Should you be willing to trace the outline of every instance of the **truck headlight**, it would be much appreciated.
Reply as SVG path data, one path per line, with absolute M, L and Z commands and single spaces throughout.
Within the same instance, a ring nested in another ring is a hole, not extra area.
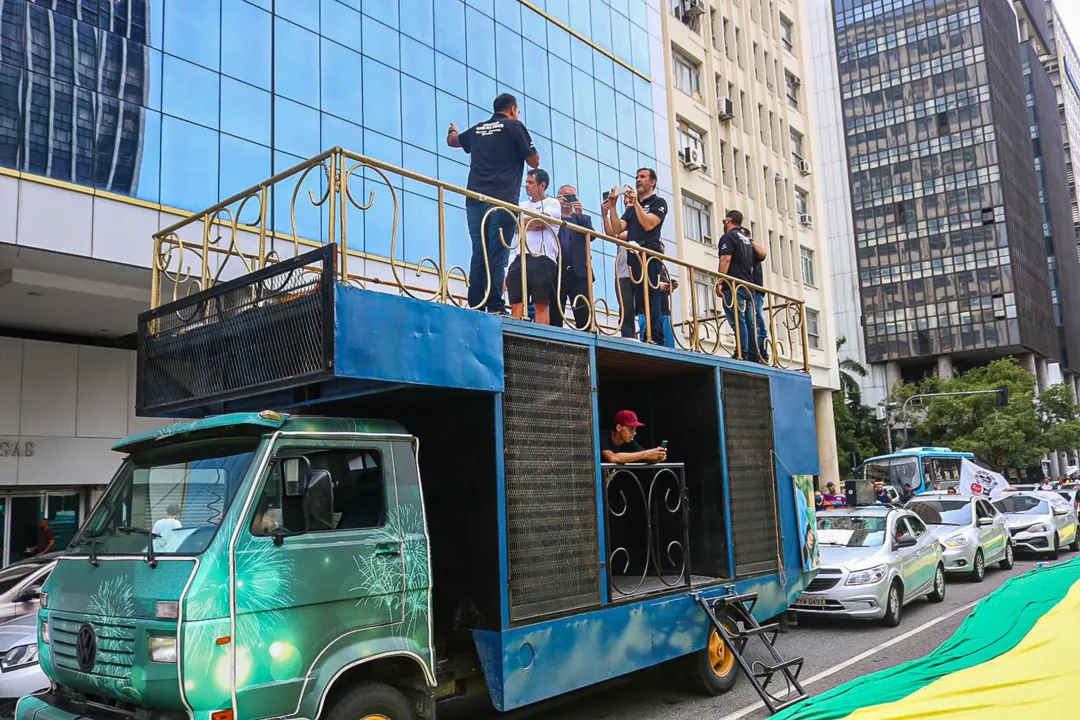
M 37 664 L 38 662 L 38 648 L 36 643 L 15 646 L 8 651 L 0 663 L 0 670 L 5 672 L 14 670 Z
M 1031 526 L 1026 530 L 1030 533 L 1035 533 L 1046 532 L 1049 530 L 1048 526 L 1044 523 L 1038 523 Z
M 164 663 L 176 663 L 177 659 L 176 644 L 176 638 L 169 636 L 149 636 L 149 658 L 151 662 Z
M 888 570 L 888 565 L 883 564 L 872 568 L 852 573 L 848 578 L 846 584 L 849 585 L 859 585 L 872 584 L 878 582 L 884 578 Z
M 41 642 L 47 645 L 50 643 L 50 630 L 48 622 L 43 622 L 41 626 Z
M 44 609 L 48 607 L 48 592 L 41 592 L 39 598 L 39 602 L 40 608 Z
M 947 538 L 943 543 L 948 547 L 952 548 L 963 547 L 969 545 L 969 539 L 963 535 L 957 535 Z

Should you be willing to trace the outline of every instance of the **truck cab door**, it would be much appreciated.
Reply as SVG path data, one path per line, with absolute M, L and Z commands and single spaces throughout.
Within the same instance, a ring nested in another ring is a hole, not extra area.
M 238 530 L 234 556 L 237 719 L 244 720 L 278 712 L 285 714 L 297 711 L 303 684 L 314 660 L 340 637 L 362 632 L 376 638 L 393 634 L 402 621 L 405 608 L 405 573 L 403 539 L 395 522 L 398 495 L 391 442 L 379 441 L 286 438 L 278 442 L 249 503 L 247 518 Z M 318 497 L 307 491 L 316 481 L 321 485 Z

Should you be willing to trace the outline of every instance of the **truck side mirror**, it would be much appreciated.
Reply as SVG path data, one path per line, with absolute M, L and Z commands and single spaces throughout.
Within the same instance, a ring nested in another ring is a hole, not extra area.
M 332 478 L 329 472 L 323 469 L 312 469 L 307 472 L 304 482 L 304 496 L 303 505 L 307 530 L 324 530 L 333 529 L 334 525 L 333 515 L 334 497 Z

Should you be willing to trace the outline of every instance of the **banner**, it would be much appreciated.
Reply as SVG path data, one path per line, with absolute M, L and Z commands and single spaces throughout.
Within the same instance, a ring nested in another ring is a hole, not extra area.
M 817 570 L 820 564 L 816 522 L 816 515 L 814 499 L 815 488 L 813 476 L 807 475 L 795 475 L 792 479 L 796 503 L 797 518 L 803 571 Z
M 962 495 L 977 495 L 993 500 L 999 499 L 1010 487 L 1008 482 L 1001 474 L 982 468 L 964 457 L 961 462 L 960 482 L 956 492 Z

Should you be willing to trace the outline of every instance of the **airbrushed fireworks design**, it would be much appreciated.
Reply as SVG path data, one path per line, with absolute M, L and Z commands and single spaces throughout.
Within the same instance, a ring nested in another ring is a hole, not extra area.
M 127 640 L 116 639 L 113 635 L 124 630 L 120 628 L 111 629 L 108 637 L 103 636 L 99 628 L 95 628 L 99 635 L 97 656 L 91 677 L 94 684 L 103 692 L 118 698 L 125 698 L 138 701 L 141 697 L 140 691 L 132 685 L 130 674 L 132 670 L 130 655 L 117 651 L 117 647 Z M 133 585 L 126 577 L 118 576 L 103 582 L 87 602 L 87 610 L 89 614 L 111 618 L 131 618 L 135 613 Z M 110 676 L 125 671 L 129 674 L 128 678 L 109 676 L 102 673 L 108 672 Z M 129 642 L 134 642 L 133 631 Z
M 426 625 L 429 611 L 428 596 L 428 553 L 423 514 L 417 505 L 399 505 L 385 526 L 378 531 L 376 542 L 402 543 L 404 570 L 404 585 L 402 585 L 402 566 L 378 556 L 353 556 L 360 576 L 360 583 L 349 590 L 363 595 L 355 604 L 378 604 L 389 610 L 392 616 L 402 620 L 398 635 L 410 636 L 420 624 Z

